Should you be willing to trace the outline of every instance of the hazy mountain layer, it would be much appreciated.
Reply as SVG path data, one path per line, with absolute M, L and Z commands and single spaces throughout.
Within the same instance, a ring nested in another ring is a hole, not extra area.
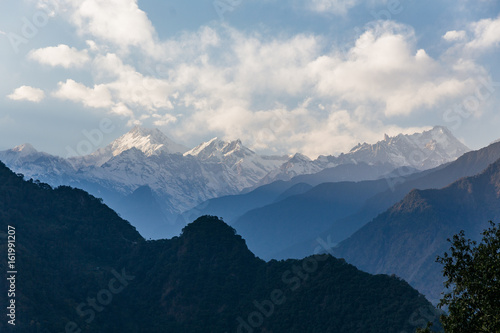
M 500 160 L 498 160 L 479 175 L 463 178 L 442 189 L 413 190 L 401 201 L 363 227 L 333 250 L 334 255 L 344 258 L 361 269 L 373 273 L 397 274 L 434 301 L 438 300 L 443 289 L 440 264 L 435 263 L 436 255 L 442 255 L 450 246 L 446 240 L 464 229 L 468 237 L 478 239 L 481 231 L 487 228 L 489 220 L 500 221 Z
M 436 318 L 434 310 L 424 297 L 402 280 L 384 275 L 372 275 L 360 271 L 345 262 L 326 255 L 297 260 L 264 262 L 255 257 L 247 248 L 245 242 L 231 227 L 214 217 L 202 217 L 185 227 L 181 235 L 172 239 L 146 242 L 133 228 L 97 199 L 80 190 L 63 187 L 53 190 L 46 184 L 24 181 L 0 163 L 0 238 L 5 239 L 8 224 L 16 229 L 17 282 L 16 287 L 16 325 L 14 331 L 4 320 L 0 322 L 2 332 L 48 332 L 75 331 L 104 333 L 117 332 L 245 332 L 261 331 L 284 332 L 390 332 L 413 331 L 415 327 Z M 1 242 L 0 250 L 7 254 L 7 242 Z M 0 298 L 0 306 L 7 308 L 6 298 Z M 0 269 L 6 271 L 6 260 L 1 260 Z

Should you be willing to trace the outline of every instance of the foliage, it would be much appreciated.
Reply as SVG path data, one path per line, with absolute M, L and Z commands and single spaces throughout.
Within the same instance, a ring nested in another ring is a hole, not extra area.
M 449 314 L 441 318 L 445 331 L 451 333 L 490 332 L 500 332 L 500 227 L 491 222 L 491 227 L 482 233 L 483 237 L 480 243 L 465 238 L 463 230 L 450 241 L 452 245 L 450 249 L 451 253 L 445 253 L 442 257 L 438 257 L 437 261 L 444 265 L 443 274 L 447 279 L 445 283 L 445 288 L 451 288 L 451 291 L 444 294 L 439 306 L 448 308 Z

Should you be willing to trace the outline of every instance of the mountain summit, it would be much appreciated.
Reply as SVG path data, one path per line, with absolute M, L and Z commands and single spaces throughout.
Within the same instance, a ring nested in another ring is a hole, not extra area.
M 436 126 L 430 130 L 410 135 L 401 134 L 391 137 L 385 134 L 383 140 L 374 144 L 362 143 L 352 148 L 349 153 L 338 157 L 346 157 L 353 159 L 357 162 L 378 163 L 385 163 L 389 162 L 398 167 L 409 166 L 422 170 L 432 168 L 451 161 L 457 158 L 470 150 L 470 149 L 453 136 L 453 134 L 446 127 L 440 126 Z
M 184 153 L 189 149 L 173 141 L 157 128 L 148 128 L 137 126 L 135 126 L 132 130 L 127 133 L 110 144 L 113 152 L 113 156 L 119 155 L 122 152 L 134 147 L 142 151 L 147 157 L 162 151 L 168 153 Z
M 241 139 L 236 140 L 228 142 L 219 139 L 216 137 L 201 144 L 185 153 L 184 155 L 190 155 L 195 156 L 203 160 L 207 160 L 214 159 L 221 160 L 231 155 L 235 155 L 240 157 L 249 156 L 255 154 L 254 152 L 242 145 Z
M 147 156 L 157 155 L 163 152 L 170 154 L 178 153 L 182 154 L 189 149 L 173 141 L 158 129 L 154 128 L 153 129 L 137 126 L 134 127 L 134 128 L 122 136 L 112 142 L 107 146 L 98 150 L 92 154 L 84 158 L 87 164 L 91 163 L 97 166 L 100 166 L 108 161 L 113 157 L 117 156 L 130 149 L 135 148 L 142 152 Z
M 239 139 L 232 141 L 223 141 L 216 137 L 208 141 L 201 144 L 184 154 L 184 156 L 192 156 L 205 163 L 211 163 L 224 164 L 241 179 L 242 176 L 245 181 L 239 188 L 240 190 L 254 185 L 258 182 L 268 173 L 277 169 L 280 165 L 288 160 L 288 156 L 265 156 L 259 155 L 250 149 L 244 146 Z
M 22 155 L 26 155 L 33 154 L 38 152 L 31 144 L 27 143 L 20 145 L 13 148 L 12 151 L 15 152 L 21 153 Z

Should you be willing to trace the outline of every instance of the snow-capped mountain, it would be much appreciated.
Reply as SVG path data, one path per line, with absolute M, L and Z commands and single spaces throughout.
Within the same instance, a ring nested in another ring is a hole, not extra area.
M 347 153 L 343 153 L 338 156 L 319 156 L 316 160 L 312 160 L 302 155 L 296 155 L 290 160 L 264 177 L 260 184 L 269 183 L 276 180 L 288 180 L 298 175 L 316 173 L 322 170 L 344 164 L 355 164 L 364 162 L 370 165 L 389 164 L 394 168 L 407 167 L 420 170 L 429 169 L 454 160 L 471 150 L 453 136 L 453 135 L 446 127 L 436 126 L 430 130 L 410 135 L 400 134 L 391 138 L 386 134 L 382 140 L 374 144 L 365 143 L 356 145 Z
M 376 163 L 389 162 L 397 167 L 410 166 L 422 170 L 431 168 L 454 160 L 470 150 L 470 149 L 453 136 L 453 135 L 446 127 L 440 126 L 436 126 L 430 130 L 410 135 L 406 135 L 400 134 L 394 137 L 390 137 L 385 134 L 384 140 L 380 141 L 373 145 L 365 143 L 356 145 L 345 157 L 354 159 L 358 162 L 367 162 Z
M 185 153 L 184 156 L 193 156 L 205 163 L 221 163 L 225 165 L 234 173 L 238 176 L 238 188 L 243 189 L 254 185 L 260 181 L 265 175 L 274 170 L 289 159 L 288 156 L 261 156 L 244 146 L 240 140 L 228 142 L 223 141 L 217 138 L 213 139 L 200 145 Z
M 6 151 L 0 152 L 0 160 L 17 173 L 21 173 L 28 179 L 32 178 L 46 181 L 55 186 L 65 184 L 67 181 L 66 175 L 70 175 L 77 171 L 66 159 L 37 151 L 30 143 L 25 143 Z
M 310 158 L 305 155 L 297 153 L 284 163 L 278 168 L 272 171 L 263 177 L 258 185 L 270 183 L 274 181 L 281 180 L 288 180 L 294 177 L 299 175 L 312 174 L 319 172 L 325 168 L 325 166 L 323 166 L 318 163 L 314 163 Z
M 446 128 L 436 127 L 429 131 L 410 135 L 386 136 L 384 140 L 372 145 L 366 143 L 357 145 L 349 153 L 336 156 L 321 156 L 314 161 L 301 154 L 291 156 L 261 156 L 244 146 L 240 140 L 228 142 L 215 138 L 190 150 L 174 142 L 157 129 L 136 127 L 107 146 L 87 156 L 73 157 L 66 159 L 38 151 L 31 145 L 25 144 L 0 153 L 0 159 L 15 172 L 22 173 L 28 178 L 38 179 L 54 186 L 65 185 L 79 187 L 104 200 L 110 206 L 129 220 L 147 237 L 159 238 L 177 234 L 184 221 L 174 226 L 176 218 L 183 212 L 209 199 L 238 193 L 245 189 L 268 183 L 278 179 L 286 180 L 295 176 L 332 170 L 336 166 L 363 162 L 370 165 L 384 164 L 386 170 L 406 165 L 422 169 L 429 168 L 455 159 L 469 149 L 452 136 Z M 162 216 L 159 221 L 148 223 L 162 227 L 155 231 L 141 230 L 144 212 L 151 212 L 150 216 Z
M 102 197 L 110 206 L 119 212 L 126 208 L 127 212 L 134 201 L 126 199 L 132 196 L 136 199 L 142 192 L 154 197 L 157 207 L 166 220 L 172 224 L 178 214 L 210 198 L 239 193 L 242 189 L 253 186 L 265 175 L 286 161 L 288 157 L 261 156 L 247 148 L 238 140 L 230 142 L 214 139 L 190 150 L 174 142 L 157 129 L 137 127 L 104 147 L 89 155 L 73 157 L 66 159 L 38 152 L 29 143 L 0 153 L 0 159 L 16 172 L 22 173 L 28 178 L 33 178 L 54 185 L 69 185 L 81 188 L 98 197 Z M 179 225 L 170 233 L 146 234 L 147 237 L 167 237 L 179 232 Z M 140 225 L 141 221 L 134 221 L 134 217 L 124 215 L 136 225 Z M 144 189 L 139 192 L 134 192 L 140 188 Z M 122 207 L 126 201 L 128 207 Z
M 103 148 L 101 148 L 89 155 L 70 158 L 71 162 L 78 167 L 85 166 L 101 166 L 115 156 L 119 155 L 123 152 L 133 148 L 140 150 L 147 156 L 163 153 L 171 154 L 178 153 L 182 154 L 189 149 L 182 145 L 176 143 L 158 129 L 152 129 L 136 126 L 130 131 Z

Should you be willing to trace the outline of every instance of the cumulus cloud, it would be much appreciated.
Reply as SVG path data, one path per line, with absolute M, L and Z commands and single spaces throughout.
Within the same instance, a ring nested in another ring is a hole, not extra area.
M 143 50 L 151 54 L 158 54 L 155 29 L 149 20 L 145 12 L 138 8 L 137 0 L 112 0 L 108 1 L 92 0 L 68 0 L 69 8 L 72 23 L 76 26 L 80 34 L 84 36 L 90 35 L 99 40 L 110 43 L 125 51 L 132 46 Z
M 447 41 L 462 41 L 466 39 L 466 31 L 462 30 L 459 31 L 453 30 L 451 31 L 446 32 L 446 34 L 442 37 Z
M 61 66 L 65 68 L 76 67 L 81 67 L 90 61 L 90 58 L 87 50 L 80 51 L 73 47 L 69 47 L 68 45 L 61 44 L 55 47 L 49 47 L 33 50 L 29 53 L 28 57 L 42 64 L 53 66 Z
M 58 86 L 58 90 L 53 93 L 53 96 L 61 99 L 70 100 L 74 102 L 79 102 L 88 107 L 97 108 L 107 108 L 114 105 L 111 94 L 105 85 L 96 85 L 92 88 L 86 87 L 84 84 L 76 82 L 70 78 L 66 82 L 59 82 Z
M 43 90 L 29 86 L 24 85 L 20 87 L 15 89 L 13 93 L 7 96 L 9 99 L 18 101 L 23 100 L 24 100 L 32 102 L 37 103 L 41 101 L 45 98 L 45 94 Z
M 472 91 L 476 86 L 477 66 L 472 62 L 446 62 L 433 58 L 425 50 L 417 48 L 417 39 L 412 29 L 406 26 L 387 21 L 375 24 L 359 35 L 354 45 L 344 50 L 327 45 L 322 36 L 309 34 L 272 38 L 253 33 L 244 33 L 227 26 L 216 28 L 204 27 L 193 33 L 186 33 L 162 42 L 165 58 L 159 61 L 153 55 L 140 69 L 126 61 L 126 57 L 118 53 L 98 53 L 92 63 L 94 80 L 99 83 L 89 87 L 70 79 L 59 84 L 55 97 L 74 101 L 93 108 L 105 108 L 111 113 L 129 118 L 132 125 L 147 120 L 158 126 L 166 126 L 179 137 L 189 138 L 214 134 L 231 139 L 239 138 L 255 149 L 277 148 L 278 152 L 299 150 L 311 155 L 338 152 L 349 148 L 358 141 L 377 141 L 379 131 L 390 132 L 386 123 L 391 123 L 391 118 L 429 112 Z
M 317 92 L 325 97 L 336 95 L 338 99 L 357 104 L 381 104 L 385 116 L 408 115 L 423 107 L 427 108 L 435 106 L 438 102 L 448 97 L 458 96 L 469 88 L 467 79 L 460 79 L 443 64 L 432 58 L 422 49 L 417 49 L 413 31 L 404 26 L 389 22 L 384 22 L 375 28 L 367 31 L 359 37 L 354 47 L 350 49 L 345 57 L 339 56 L 324 56 L 311 63 L 311 71 L 317 75 Z
M 115 54 L 105 54 L 107 55 L 97 57 L 94 63 L 95 70 L 101 75 L 107 76 L 111 79 L 108 83 L 103 84 L 108 90 L 113 92 L 115 99 L 132 106 L 136 106 L 148 111 L 152 111 L 163 108 L 172 110 L 173 106 L 169 99 L 169 95 L 172 91 L 171 85 L 168 81 L 141 74 L 131 66 L 124 64 L 120 58 Z
M 127 117 L 133 119 L 134 119 L 134 115 L 133 111 L 128 108 L 124 103 L 120 102 L 118 103 L 116 103 L 111 109 L 111 113 L 121 116 Z
M 178 119 L 174 116 L 169 114 L 160 115 L 158 114 L 154 114 L 153 117 L 155 119 L 153 123 L 154 123 L 155 126 L 163 126 L 167 125 L 171 123 L 175 123 L 177 120 Z
M 484 19 L 477 22 L 471 24 L 471 29 L 474 35 L 474 37 L 467 45 L 468 48 L 482 50 L 488 49 L 494 47 L 498 47 L 500 44 L 500 15 L 495 19 Z
M 413 28 L 390 21 L 372 22 L 365 31 L 359 33 L 354 44 L 347 47 L 330 45 L 324 36 L 312 34 L 282 35 L 273 37 L 253 32 L 243 32 L 224 24 L 201 27 L 198 31 L 181 33 L 167 40 L 160 40 L 146 14 L 139 9 L 137 0 L 112 0 L 108 2 L 97 0 L 66 0 L 64 14 L 86 41 L 88 50 L 80 50 L 64 45 L 32 51 L 29 57 L 53 66 L 74 67 L 90 64 L 93 83 L 86 85 L 70 78 L 61 82 L 53 93 L 54 97 L 79 103 L 89 108 L 103 109 L 112 114 L 128 118 L 130 126 L 146 121 L 157 126 L 163 126 L 186 141 L 202 139 L 212 135 L 232 139 L 239 138 L 254 149 L 276 149 L 277 153 L 301 151 L 312 156 L 345 151 L 360 141 L 377 141 L 381 131 L 394 135 L 407 129 L 391 125 L 395 119 L 433 113 L 473 92 L 477 86 L 478 76 L 485 76 L 484 71 L 474 60 L 461 57 L 433 57 L 419 46 Z M 442 37 L 453 44 L 450 48 L 487 48 L 496 45 L 496 19 L 479 21 L 463 31 L 450 31 Z M 358 4 L 358 0 L 313 0 L 307 4 L 310 10 L 342 15 Z M 130 51 L 136 49 L 142 52 L 139 58 Z M 371 4 L 387 2 L 383 0 L 371 0 Z

